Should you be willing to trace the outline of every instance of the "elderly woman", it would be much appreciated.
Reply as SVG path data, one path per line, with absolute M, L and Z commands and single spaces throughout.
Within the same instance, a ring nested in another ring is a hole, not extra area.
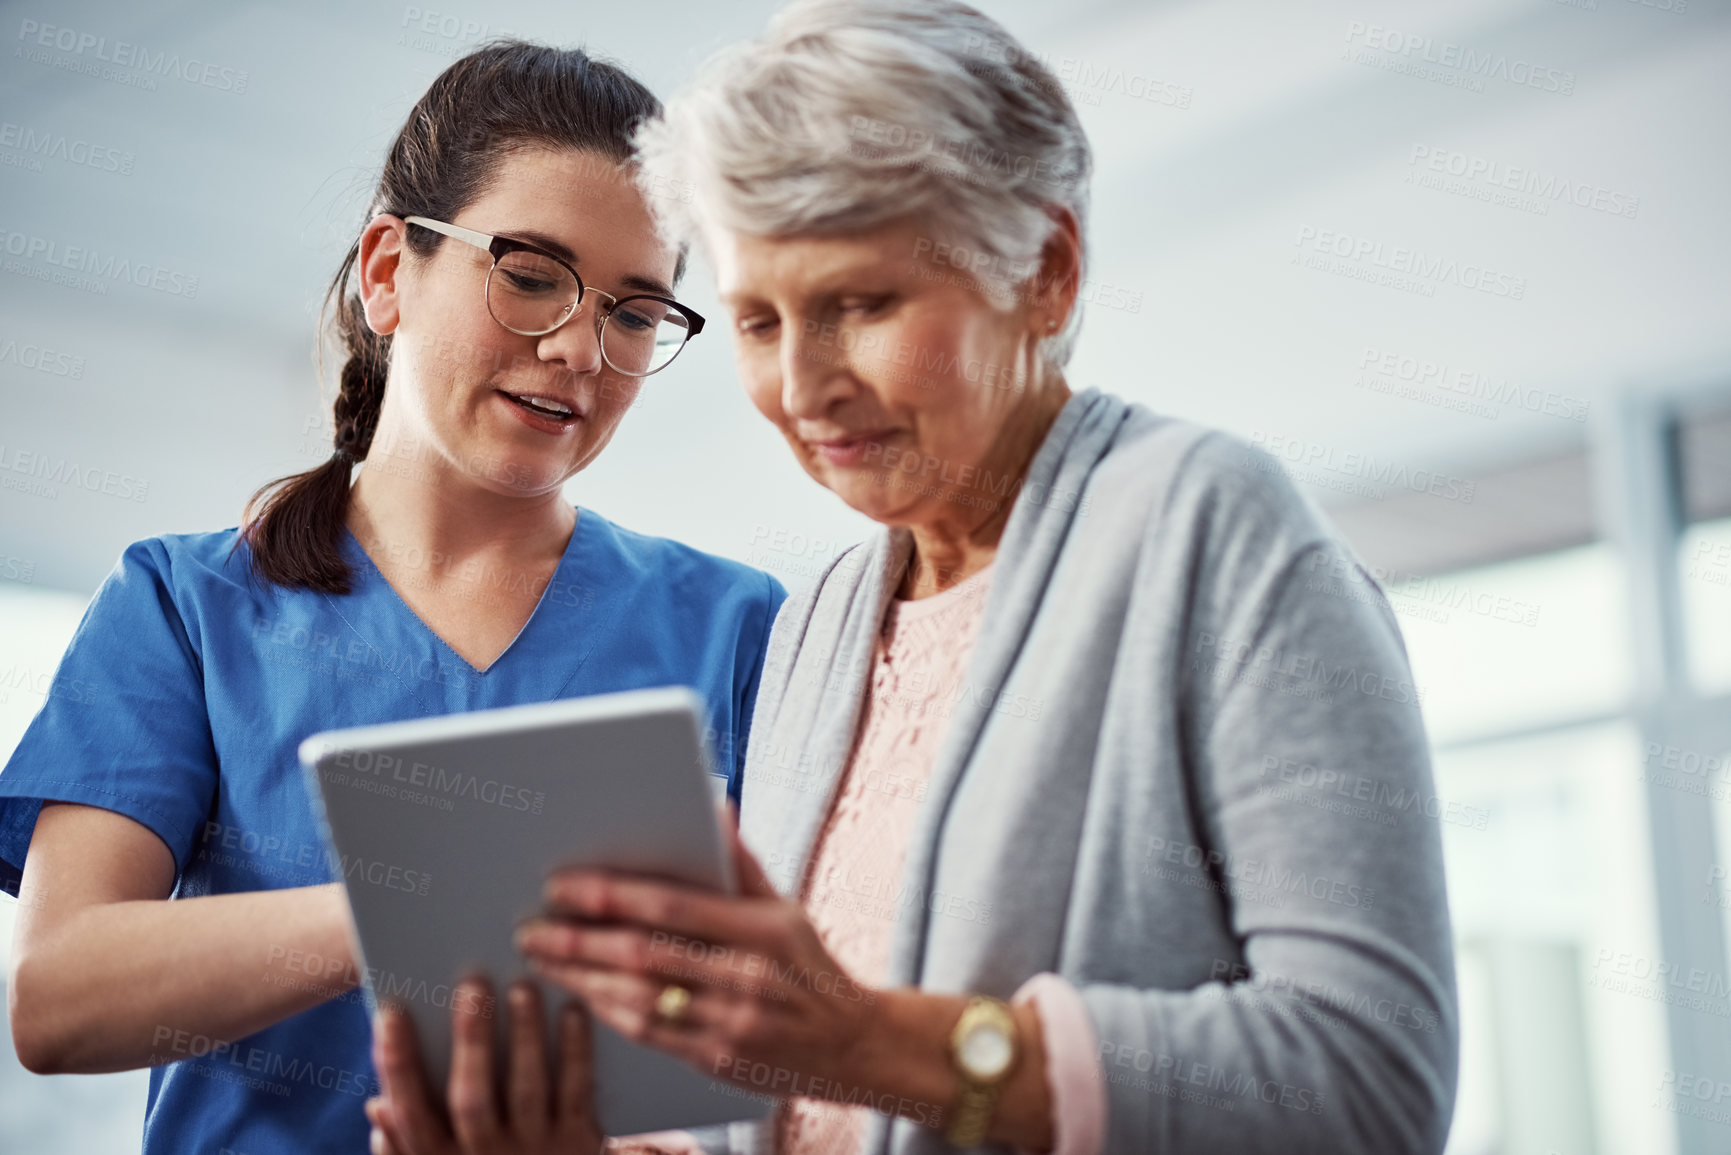
M 717 274 L 746 391 L 812 478 L 882 526 L 785 605 L 775 622 L 748 751 L 736 852 L 743 893 L 727 898 L 629 876 L 568 872 L 549 883 L 549 912 L 519 939 L 535 966 L 614 1028 L 780 1104 L 769 1122 L 696 1133 L 706 1149 L 910 1153 L 979 1146 L 1072 1152 L 1437 1152 L 1444 1146 L 1455 1086 L 1457 1028 L 1450 937 L 1424 727 L 1398 627 L 1379 588 L 1269 457 L 1235 439 L 1065 381 L 1085 272 L 1089 150 L 1071 103 L 1050 73 L 991 20 L 953 0 L 802 0 L 778 14 L 764 37 L 716 59 L 643 138 L 647 178 L 692 189 L 667 227 L 703 246 Z

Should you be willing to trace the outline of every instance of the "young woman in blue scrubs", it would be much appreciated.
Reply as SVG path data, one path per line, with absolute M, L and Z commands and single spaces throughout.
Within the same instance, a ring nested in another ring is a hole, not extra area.
M 561 498 L 561 485 L 599 455 L 644 383 L 703 323 L 672 297 L 684 256 L 662 242 L 627 168 L 632 126 L 658 109 L 654 96 L 623 72 L 576 52 L 508 42 L 454 63 L 417 104 L 387 156 L 369 222 L 332 284 L 336 333 L 346 347 L 330 461 L 261 490 L 240 529 L 152 538 L 130 545 L 93 600 L 57 672 L 54 688 L 0 776 L 0 886 L 20 896 L 9 989 L 15 1045 L 35 1072 L 100 1072 L 151 1066 L 145 1152 L 253 1154 L 366 1151 L 365 1098 L 378 1093 L 340 881 L 426 890 L 438 882 L 374 864 L 327 862 L 295 752 L 314 731 L 664 684 L 692 685 L 707 700 L 718 761 L 734 794 L 769 625 L 785 591 L 762 572 L 618 526 Z M 434 788 L 382 782 L 407 805 L 445 806 Z M 516 804 L 505 767 L 490 797 Z

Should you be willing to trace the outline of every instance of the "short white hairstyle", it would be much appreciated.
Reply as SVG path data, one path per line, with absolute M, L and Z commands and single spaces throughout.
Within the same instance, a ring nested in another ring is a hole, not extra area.
M 706 224 L 759 236 L 832 235 L 863 231 L 908 217 L 919 218 L 951 247 L 938 252 L 1002 307 L 1026 290 L 1055 224 L 1050 206 L 1064 206 L 1075 215 L 1085 243 L 1091 152 L 1073 105 L 1051 71 L 994 20 L 958 0 L 797 0 L 773 16 L 763 37 L 721 51 L 637 133 L 641 181 L 667 238 L 675 244 L 701 243 Z M 1080 322 L 1080 297 L 1064 330 L 1042 341 L 1041 353 L 1055 367 L 1067 363 Z

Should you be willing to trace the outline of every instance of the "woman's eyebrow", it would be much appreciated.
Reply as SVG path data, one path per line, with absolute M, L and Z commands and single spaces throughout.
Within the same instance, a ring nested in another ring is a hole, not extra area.
M 632 289 L 661 296 L 672 297 L 672 291 L 671 287 L 654 278 L 632 274 L 628 274 L 618 279 L 621 287 Z
M 544 250 L 574 265 L 580 263 L 576 253 L 563 243 L 552 237 L 537 232 L 522 230 L 512 230 L 496 233 L 507 240 L 519 241 Z
M 797 298 L 806 303 L 825 300 L 856 293 L 868 295 L 890 291 L 896 287 L 892 277 L 878 282 L 870 278 L 881 271 L 879 262 L 870 261 L 845 265 L 811 274 L 797 288 Z M 718 298 L 724 306 L 731 307 L 756 302 L 764 296 L 757 288 L 741 287 L 718 293 Z
M 575 267 L 581 268 L 580 259 L 576 253 L 563 243 L 552 237 L 532 231 L 515 230 L 496 234 L 507 239 L 525 242 L 546 251 L 566 261 Z M 671 287 L 656 278 L 629 273 L 618 280 L 621 287 L 668 297 L 673 296 Z

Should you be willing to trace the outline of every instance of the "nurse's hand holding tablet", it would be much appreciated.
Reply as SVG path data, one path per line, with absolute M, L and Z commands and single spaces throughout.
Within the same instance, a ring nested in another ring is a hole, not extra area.
M 564 499 L 563 486 L 601 454 L 644 385 L 701 331 L 704 319 L 674 297 L 685 255 L 660 239 L 630 163 L 632 130 L 660 105 L 631 75 L 574 50 L 500 41 L 454 62 L 417 103 L 387 154 L 365 225 L 331 283 L 332 343 L 343 351 L 329 459 L 261 489 L 236 528 L 149 538 L 129 546 L 91 603 L 43 706 L 0 775 L 0 888 L 20 895 L 9 979 L 14 1044 L 25 1067 L 44 1074 L 152 1068 L 144 1155 L 226 1150 L 261 1155 L 367 1150 L 374 1122 L 416 1151 L 593 1150 L 582 1021 L 567 1018 L 558 1041 L 519 1032 L 506 1054 L 492 1055 L 478 1033 L 462 1054 L 449 1113 L 430 1090 L 406 1132 L 393 1113 L 410 1085 L 395 1077 L 382 1103 L 362 977 L 386 988 L 431 984 L 466 1029 L 492 1007 L 444 975 L 363 975 L 350 946 L 346 897 L 377 887 L 429 909 L 459 881 L 422 863 L 326 854 L 296 750 L 314 732 L 657 686 L 687 686 L 698 696 L 719 772 L 735 795 L 770 624 L 786 592 L 764 572 L 631 530 Z M 410 812 L 442 816 L 456 841 L 490 808 L 515 807 L 535 821 L 535 797 L 503 766 L 483 781 L 422 779 L 373 767 L 348 781 Z M 512 1079 L 509 1099 L 490 1099 L 489 1067 L 533 1069 L 538 1046 L 563 1054 L 557 1082 Z M 257 216 L 248 235 L 232 237 L 237 260 L 282 242 L 282 222 Z M 387 1078 L 410 1063 L 409 1041 L 386 1029 L 380 1058 Z M 245 404 L 246 365 L 231 386 Z M 671 373 L 653 387 L 691 388 Z
M 367 1113 L 375 1128 L 371 1155 L 534 1155 L 539 1152 L 596 1152 L 603 1142 L 592 1111 L 589 1025 L 587 1014 L 574 1001 L 561 1008 L 557 1063 L 550 1077 L 540 995 L 533 984 L 519 982 L 510 989 L 508 1001 L 512 1043 L 505 1065 L 509 1090 L 501 1095 L 495 1073 L 498 1068 L 491 1023 L 477 1013 L 454 1012 L 453 1066 L 443 1109 L 423 1076 L 411 1023 L 401 1011 L 381 1011 L 376 1023 L 374 1060 L 390 1099 L 368 1100 Z M 466 1005 L 483 1005 L 492 988 L 482 979 L 465 988 Z

